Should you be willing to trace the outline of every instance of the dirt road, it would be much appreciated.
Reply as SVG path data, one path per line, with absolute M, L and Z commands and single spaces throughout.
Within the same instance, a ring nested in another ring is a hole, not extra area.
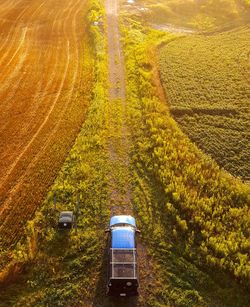
M 21 229 L 27 220 L 31 218 L 34 212 L 39 205 L 71 146 L 84 118 L 86 106 L 86 100 L 82 94 L 88 94 L 90 87 L 90 67 L 82 68 L 85 55 L 86 25 L 84 21 L 86 10 L 86 1 L 60 0 L 45 1 L 41 0 L 18 0 L 12 1 L 2 0 L 0 6 L 0 149 L 0 245 L 5 248 L 16 242 L 22 233 Z M 8 232 L 11 227 L 13 233 Z
M 120 214 L 130 214 L 134 216 L 132 193 L 133 172 L 132 170 L 133 166 L 129 158 L 131 143 L 131 137 L 129 121 L 129 112 L 126 97 L 125 70 L 125 64 L 121 41 L 121 35 L 119 29 L 119 0 L 106 0 L 107 24 L 108 52 L 109 70 L 109 77 L 110 87 L 109 91 L 110 105 L 108 123 L 109 121 L 109 154 L 111 167 L 112 171 L 110 175 L 110 187 L 111 195 L 110 199 L 111 209 L 111 215 Z M 112 306 L 145 306 L 146 302 L 146 298 L 149 293 L 149 285 L 155 282 L 155 274 L 154 276 L 152 261 L 148 255 L 146 248 L 138 237 L 137 247 L 138 255 L 138 263 L 140 278 L 140 296 L 126 300 L 118 299 L 113 302 Z M 107 298 L 103 298 L 103 301 L 106 302 Z
M 109 72 L 110 88 L 110 99 L 121 99 L 125 102 L 125 85 L 124 58 L 121 45 L 120 38 L 119 23 L 118 21 L 119 1 L 115 0 L 106 1 L 107 25 L 108 45 Z
M 132 214 L 132 209 L 130 191 L 130 168 L 129 157 L 130 137 L 129 128 L 126 122 L 127 118 L 125 86 L 125 66 L 122 48 L 120 40 L 121 38 L 119 28 L 119 0 L 106 0 L 107 26 L 108 59 L 109 84 L 110 82 L 109 95 L 110 102 L 109 119 L 109 153 L 110 161 L 112 165 L 112 172 L 110 176 L 111 206 L 111 214 Z

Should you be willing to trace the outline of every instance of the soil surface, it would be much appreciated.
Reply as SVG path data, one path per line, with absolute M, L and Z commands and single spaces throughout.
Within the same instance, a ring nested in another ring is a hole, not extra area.
M 22 234 L 21 229 L 32 216 L 39 205 L 56 175 L 79 130 L 83 120 L 86 108 L 84 98 L 78 99 L 90 87 L 88 80 L 83 75 L 84 71 L 80 68 L 84 54 L 85 26 L 83 23 L 87 1 L 59 0 L 46 1 L 42 0 L 27 0 L 11 1 L 3 0 L 0 4 L 0 144 L 0 229 L 1 247 L 8 248 L 11 244 L 15 244 Z

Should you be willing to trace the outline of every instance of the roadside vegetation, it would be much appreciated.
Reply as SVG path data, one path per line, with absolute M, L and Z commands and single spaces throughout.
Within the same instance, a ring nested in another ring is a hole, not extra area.
M 123 27 L 127 76 L 127 97 L 130 109 L 133 142 L 132 159 L 135 166 L 134 177 L 134 205 L 144 241 L 158 265 L 158 269 L 162 277 L 162 284 L 156 291 L 150 302 L 152 306 L 215 306 L 245 306 L 249 300 L 249 295 L 245 290 L 250 283 L 249 258 L 249 188 L 219 168 L 210 158 L 205 156 L 181 131 L 174 120 L 170 116 L 168 108 L 164 101 L 157 74 L 156 49 L 157 44 L 167 44 L 176 39 L 173 35 L 145 29 L 138 21 L 132 20 L 125 15 Z
M 198 147 L 211 156 L 224 168 L 235 176 L 238 176 L 246 180 L 250 180 L 250 161 L 249 157 L 250 147 L 250 88 L 249 84 L 250 78 L 249 56 L 250 36 L 250 28 L 246 26 L 231 31 L 209 36 L 194 35 L 177 40 L 167 45 L 160 50 L 160 60 L 161 78 L 170 107 L 170 111 L 182 129 Z

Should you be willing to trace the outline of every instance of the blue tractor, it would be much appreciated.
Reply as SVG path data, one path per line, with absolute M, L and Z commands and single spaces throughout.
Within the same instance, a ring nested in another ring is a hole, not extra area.
M 105 231 L 109 233 L 108 267 L 107 290 L 107 294 L 113 296 L 122 296 L 120 297 L 134 296 L 138 295 L 138 289 L 139 285 L 138 276 L 137 260 L 136 239 L 136 233 L 140 231 L 136 227 L 135 219 L 131 216 L 125 215 L 119 215 L 117 216 L 113 216 L 110 220 L 109 228 Z

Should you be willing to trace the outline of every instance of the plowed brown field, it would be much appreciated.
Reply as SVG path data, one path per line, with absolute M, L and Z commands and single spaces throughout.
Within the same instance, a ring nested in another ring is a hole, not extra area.
M 89 59 L 88 38 L 86 32 L 86 0 L 2 0 L 0 4 L 0 250 L 5 249 L 16 243 L 22 234 L 24 225 L 30 219 L 41 202 L 48 188 L 53 181 L 82 124 L 91 87 L 91 64 Z

